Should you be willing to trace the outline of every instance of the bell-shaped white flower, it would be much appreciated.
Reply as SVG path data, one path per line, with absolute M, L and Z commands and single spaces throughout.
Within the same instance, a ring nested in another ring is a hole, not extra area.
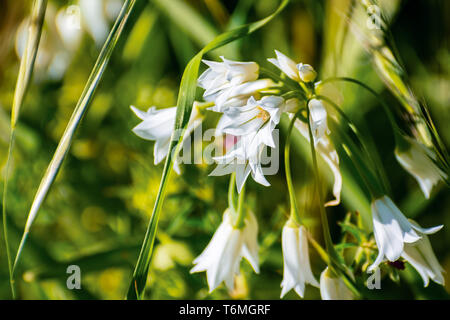
M 218 162 L 218 166 L 209 175 L 218 176 L 236 172 L 236 184 L 239 193 L 251 172 L 253 179 L 262 185 L 269 186 L 269 182 L 265 179 L 261 165 L 261 160 L 266 146 L 276 148 L 276 143 L 273 135 L 273 131 L 280 120 L 280 117 L 283 110 L 284 99 L 276 96 L 267 96 L 257 101 L 254 97 L 250 97 L 244 106 L 231 106 L 226 109 L 217 126 L 216 131 L 216 135 L 220 135 L 224 133 L 238 137 L 237 143 L 223 156 L 219 156 L 212 158 Z M 239 99 L 235 102 L 239 105 Z
M 339 162 L 339 157 L 337 152 L 327 135 L 325 136 L 316 144 L 316 150 L 328 165 L 332 172 L 334 177 L 333 192 L 335 199 L 325 203 L 325 206 L 334 206 L 339 205 L 340 201 L 340 197 L 342 188 L 342 176 L 340 171 Z M 308 125 L 299 119 L 297 119 L 294 124 L 295 127 L 307 141 L 310 141 Z M 290 119 L 295 115 L 289 115 Z
M 198 86 L 206 90 L 203 95 L 205 101 L 214 101 L 216 106 L 217 111 L 222 111 L 222 106 L 229 99 L 240 96 L 248 96 L 254 93 L 269 87 L 273 85 L 273 81 L 269 79 L 265 79 L 257 80 L 259 73 L 259 67 L 257 63 L 253 62 L 242 62 L 229 60 L 222 57 L 223 62 L 219 62 L 204 60 L 202 61 L 210 67 L 198 78 Z
M 297 67 L 297 64 L 291 59 L 282 53 L 276 50 L 275 51 L 277 57 L 276 58 L 272 58 L 266 59 L 277 67 L 290 78 L 296 81 L 300 81 L 299 71 Z
M 157 165 L 166 157 L 168 153 L 172 134 L 174 127 L 177 107 L 158 109 L 154 106 L 150 108 L 145 112 L 140 110 L 133 106 L 130 106 L 131 110 L 143 121 L 131 130 L 138 136 L 143 139 L 155 141 L 154 150 L 154 164 Z M 190 133 L 201 121 L 201 116 L 195 104 L 194 104 L 191 115 L 184 137 L 188 137 Z M 177 159 L 174 160 L 174 168 L 177 173 L 180 173 Z
M 226 110 L 220 120 L 217 127 L 217 134 L 227 133 L 236 136 L 242 136 L 257 132 L 257 140 L 271 147 L 275 147 L 275 142 L 274 144 L 272 133 L 277 124 L 279 123 L 282 111 L 282 107 L 284 103 L 284 99 L 277 96 L 265 96 L 260 100 L 256 100 L 253 96 L 248 99 L 246 105 L 239 107 L 231 107 Z M 258 148 L 254 145 L 254 149 Z
M 234 172 L 236 173 L 236 184 L 238 192 L 240 193 L 250 173 L 255 181 L 265 186 L 270 186 L 270 184 L 265 177 L 262 169 L 261 160 L 265 150 L 266 146 L 259 138 L 257 131 L 243 136 L 237 137 L 237 141 L 224 156 L 213 157 L 213 159 L 218 162 L 217 167 L 208 175 L 213 176 L 220 176 L 230 174 Z
M 257 63 L 253 62 L 242 62 L 229 60 L 221 56 L 222 62 L 202 60 L 209 67 L 198 79 L 198 85 L 206 90 L 205 95 L 207 96 L 221 90 L 244 83 L 245 82 L 257 80 L 259 73 L 259 67 Z
M 436 155 L 424 145 L 414 139 L 408 137 L 404 137 L 407 147 L 401 149 L 397 148 L 395 152 L 395 156 L 404 169 L 410 173 L 417 181 L 422 191 L 427 199 L 429 198 L 433 186 L 441 180 L 447 179 L 447 175 L 435 164 Z
M 219 227 L 216 231 L 207 247 L 204 250 L 194 261 L 195 266 L 191 269 L 191 273 L 206 271 L 208 284 L 210 293 L 217 288 L 219 284 L 224 281 L 229 290 L 233 290 L 234 286 L 234 276 L 239 273 L 240 262 L 243 256 L 249 262 L 256 273 L 259 273 L 259 265 L 257 235 L 258 229 L 257 220 L 252 212 L 248 211 L 245 220 L 245 224 L 243 228 L 239 229 L 234 227 L 232 223 L 232 217 L 228 208 L 223 215 L 223 220 Z
M 332 273 L 327 267 L 322 273 L 320 279 L 320 288 L 321 298 L 324 300 L 354 300 L 355 298 L 351 290 L 347 287 L 342 279 L 335 276 Z
M 312 99 L 308 102 L 308 106 L 310 113 L 310 123 L 311 129 L 314 139 L 315 146 L 322 139 L 326 136 L 325 135 L 330 133 L 327 123 L 327 112 L 325 107 L 322 101 L 317 99 Z
M 75 51 L 79 46 L 82 36 L 82 32 L 80 24 L 81 13 L 77 11 L 80 7 L 72 5 L 68 7 L 60 9 L 55 17 L 55 24 L 62 41 L 67 49 L 71 51 Z M 73 10 L 73 12 L 70 11 Z
M 313 67 L 311 65 L 307 64 L 299 63 L 297 66 L 299 74 L 300 77 L 303 82 L 313 82 L 316 78 L 317 74 Z
M 430 228 L 421 228 L 420 226 L 412 224 L 402 213 L 389 197 L 385 196 L 373 201 L 371 207 L 373 222 L 373 230 L 379 253 L 375 261 L 367 270 L 372 271 L 386 258 L 391 262 L 395 261 L 401 256 L 404 251 L 405 244 L 412 244 L 422 239 L 421 234 L 431 234 L 437 232 L 443 227 L 442 225 Z
M 97 46 L 101 46 L 107 37 L 109 32 L 109 27 L 107 18 L 104 11 L 104 5 L 102 1 L 83 0 L 79 0 L 79 4 L 81 11 L 81 16 L 83 21 L 83 25 L 87 30 L 89 34 L 93 37 Z
M 403 254 L 400 256 L 404 259 L 415 268 L 422 278 L 424 282 L 424 287 L 427 287 L 430 279 L 439 284 L 444 285 L 445 280 L 443 274 L 444 271 L 436 257 L 434 253 L 430 242 L 427 235 L 423 234 L 421 239 L 413 244 L 405 244 Z M 412 224 L 417 226 L 416 222 L 409 220 Z
M 216 112 L 225 112 L 229 107 L 246 105 L 244 103 L 239 105 L 238 101 L 247 101 L 250 96 L 258 95 L 262 91 L 274 86 L 276 84 L 270 79 L 260 79 L 254 81 L 242 83 L 242 84 L 230 87 L 227 89 L 221 90 L 207 96 L 204 96 L 205 101 L 214 102 L 214 106 L 207 109 Z
M 282 244 L 284 267 L 283 275 L 281 298 L 293 288 L 300 297 L 304 297 L 305 284 L 310 284 L 319 288 L 319 284 L 315 278 L 311 270 L 309 258 L 308 243 L 305 226 L 298 227 L 292 224 L 289 220 L 283 228 L 282 235 Z

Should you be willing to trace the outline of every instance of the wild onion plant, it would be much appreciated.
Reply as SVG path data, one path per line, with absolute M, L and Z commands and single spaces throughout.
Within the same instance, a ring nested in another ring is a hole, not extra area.
M 212 14 L 222 26 L 222 34 L 213 28 L 185 3 L 179 0 L 151 1 L 151 11 L 137 0 L 124 1 L 62 135 L 35 194 L 17 244 L 11 245 L 8 234 L 8 181 L 18 117 L 35 63 L 47 2 L 36 0 L 31 18 L 32 22 L 21 62 L 13 104 L 3 192 L 3 225 L 12 297 L 16 297 L 16 279 L 24 257 L 37 247 L 29 238 L 40 210 L 70 150 L 81 121 L 87 112 L 102 78 L 108 74 L 108 64 L 123 33 L 128 36 L 121 58 L 130 63 L 142 48 L 135 40 L 160 19 L 154 12 L 160 12 L 180 26 L 202 49 L 191 55 L 177 52 L 179 59 L 187 63 L 181 76 L 177 98 L 171 106 L 153 106 L 143 109 L 139 101 L 129 101 L 125 117 L 137 116 L 127 128 L 134 133 L 130 144 L 139 143 L 137 137 L 154 142 L 152 156 L 142 160 L 152 173 L 135 175 L 153 188 L 153 201 L 145 206 L 147 229 L 130 250 L 116 250 L 73 260 L 71 265 L 84 264 L 95 270 L 89 262 L 103 260 L 132 269 L 126 257 L 132 256 L 133 272 L 122 286 L 126 299 L 144 299 L 157 279 L 151 276 L 158 250 L 166 245 L 177 251 L 165 259 L 179 261 L 174 257 L 186 251 L 185 245 L 169 240 L 174 233 L 195 220 L 182 214 L 183 202 L 178 206 L 171 225 L 166 230 L 158 224 L 168 214 L 167 203 L 171 197 L 193 197 L 196 214 L 202 217 L 209 216 L 208 209 L 202 208 L 194 190 L 206 179 L 214 186 L 224 179 L 218 176 L 229 176 L 228 186 L 211 192 L 210 210 L 220 211 L 207 230 L 211 239 L 203 249 L 193 245 L 184 266 L 184 276 L 196 278 L 209 293 L 224 290 L 237 298 L 243 269 L 251 272 L 241 261 L 245 258 L 254 273 L 264 279 L 268 272 L 269 248 L 276 248 L 277 279 L 281 287 L 277 295 L 307 297 L 312 287 L 317 287 L 323 300 L 370 298 L 371 274 L 378 281 L 386 276 L 399 283 L 399 272 L 407 264 L 416 270 L 426 287 L 432 282 L 444 286 L 444 270 L 434 252 L 429 239 L 444 225 L 422 227 L 395 203 L 384 161 L 379 153 L 379 141 L 345 105 L 350 87 L 374 100 L 379 123 L 390 130 L 389 153 L 397 160 L 403 176 L 412 175 L 426 200 L 432 198 L 435 189 L 449 184 L 449 155 L 425 104 L 417 99 L 412 90 L 389 31 L 389 19 L 383 15 L 376 16 L 375 30 L 363 25 L 355 18 L 357 9 L 370 18 L 371 8 L 379 8 L 375 1 L 362 1 L 351 4 L 348 12 L 337 14 L 344 23 L 342 37 L 355 39 L 373 63 L 372 67 L 396 100 L 387 98 L 362 79 L 340 71 L 330 72 L 319 66 L 292 59 L 283 48 L 271 47 L 271 56 L 265 56 L 259 46 L 272 46 L 271 42 L 252 44 L 256 52 L 254 60 L 240 58 L 236 47 L 250 36 L 274 25 L 279 15 L 292 4 L 284 0 L 265 18 L 249 24 L 239 15 L 229 17 L 229 26 L 225 27 L 224 7 L 217 1 L 208 2 Z M 188 171 L 204 164 L 192 165 L 191 151 L 199 145 L 201 157 L 210 151 L 214 166 L 203 170 L 195 179 Z M 258 211 L 271 189 L 275 199 L 285 199 L 288 205 L 264 219 Z M 59 261 L 53 271 L 19 272 L 28 281 L 58 273 L 66 264 Z M 170 192 L 173 179 L 185 179 L 188 183 L 186 194 Z M 345 209 L 346 213 L 338 223 L 342 237 L 336 240 L 332 214 Z M 205 147 L 202 140 L 204 127 L 211 130 L 213 143 Z M 161 177 L 156 179 L 149 162 L 157 165 L 164 162 Z M 251 6 L 244 0 L 237 5 L 243 14 Z M 95 44 L 101 44 L 101 36 L 90 28 Z M 173 30 L 174 45 L 185 43 Z M 133 30 L 123 32 L 130 18 Z M 122 192 L 130 199 L 138 192 Z M 197 22 L 191 25 L 183 23 L 183 18 Z M 294 175 L 295 170 L 302 170 L 302 176 Z M 345 49 L 342 43 L 336 54 Z M 153 73 L 151 69 L 138 73 Z M 313 232 L 316 224 L 320 232 Z

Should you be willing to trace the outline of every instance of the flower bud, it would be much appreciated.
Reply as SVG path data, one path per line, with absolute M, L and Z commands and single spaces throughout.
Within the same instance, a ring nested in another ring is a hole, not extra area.
M 311 82 L 315 80 L 317 75 L 316 71 L 314 69 L 311 65 L 307 64 L 303 64 L 301 63 L 297 65 L 297 67 L 299 71 L 299 75 L 302 81 L 307 82 Z

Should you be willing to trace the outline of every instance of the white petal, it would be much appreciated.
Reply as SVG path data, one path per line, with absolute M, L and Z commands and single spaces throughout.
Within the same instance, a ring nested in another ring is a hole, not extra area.
M 275 59 L 272 58 L 267 60 L 272 63 L 276 66 L 289 77 L 294 80 L 299 82 L 300 78 L 298 72 L 298 70 L 295 62 L 288 57 L 282 53 L 276 50 L 275 51 L 277 58 Z

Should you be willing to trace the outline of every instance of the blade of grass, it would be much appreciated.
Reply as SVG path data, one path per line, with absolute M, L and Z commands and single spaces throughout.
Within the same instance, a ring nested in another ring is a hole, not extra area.
M 127 295 L 127 299 L 140 299 L 144 291 L 148 274 L 160 213 L 165 196 L 165 190 L 172 170 L 174 157 L 179 149 L 180 145 L 179 141 L 182 141 L 182 136 L 177 138 L 176 133 L 185 128 L 189 120 L 196 93 L 197 79 L 201 60 L 204 54 L 219 47 L 250 34 L 263 26 L 271 20 L 282 11 L 290 0 L 283 0 L 275 12 L 263 19 L 256 22 L 239 27 L 221 34 L 208 44 L 195 56 L 191 60 L 185 69 L 181 82 L 179 91 L 175 124 L 167 158 L 165 163 L 157 196 L 141 249 L 129 288 Z
M 49 190 L 55 179 L 68 152 L 76 130 L 87 110 L 110 59 L 116 44 L 120 37 L 127 21 L 135 5 L 136 0 L 127 0 L 123 5 L 121 10 L 104 44 L 77 104 L 50 163 L 40 184 L 30 209 L 23 234 L 13 267 L 13 273 L 20 259 L 22 251 L 31 227 L 44 200 L 47 195 Z
M 11 124 L 8 149 L 5 171 L 2 205 L 3 224 L 6 250 L 8 265 L 11 291 L 13 299 L 15 299 L 15 294 L 13 274 L 13 266 L 8 237 L 8 226 L 6 214 L 7 193 L 9 177 L 15 138 L 15 130 L 21 108 L 26 95 L 27 90 L 29 86 L 40 41 L 47 3 L 47 0 L 36 0 L 33 4 L 32 12 L 29 24 L 27 42 L 21 60 L 19 72 L 14 95 L 11 118 Z

